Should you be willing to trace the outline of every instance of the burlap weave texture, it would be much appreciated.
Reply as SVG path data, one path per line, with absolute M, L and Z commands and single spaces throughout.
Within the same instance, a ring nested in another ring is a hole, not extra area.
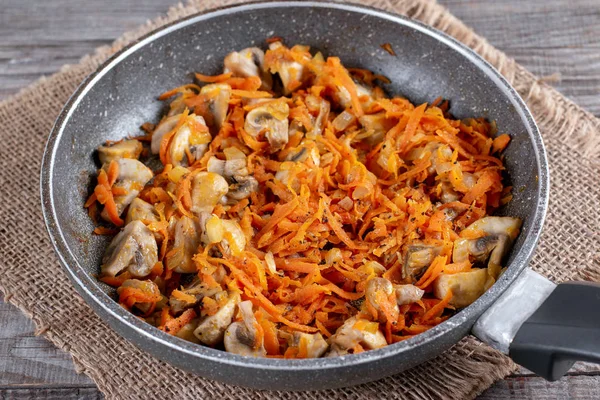
M 225 399 L 256 398 L 311 399 L 322 398 L 363 399 L 367 398 L 406 399 L 471 398 L 514 370 L 515 366 L 510 360 L 472 338 L 468 338 L 437 358 L 402 374 L 370 384 L 327 392 L 284 393 L 241 389 L 203 379 L 163 363 L 140 351 L 108 328 L 79 297 L 62 271 L 53 252 L 43 224 L 39 195 L 39 169 L 46 138 L 60 109 L 80 82 L 109 56 L 134 39 L 164 24 L 206 9 L 239 1 L 193 0 L 185 6 L 175 7 L 165 16 L 121 37 L 112 46 L 98 49 L 94 55 L 86 57 L 77 65 L 67 66 L 51 77 L 40 81 L 0 104 L 0 219 L 0 287 L 6 299 L 20 308 L 35 321 L 39 331 L 59 347 L 71 353 L 79 369 L 91 377 L 108 398 L 220 398 Z M 480 53 L 504 75 L 525 99 L 538 123 L 547 147 L 551 170 L 551 199 L 547 222 L 532 267 L 557 282 L 571 279 L 600 280 L 599 210 L 600 190 L 600 170 L 598 160 L 600 149 L 600 121 L 559 94 L 478 36 L 433 0 L 367 0 L 362 3 L 413 17 L 448 33 Z

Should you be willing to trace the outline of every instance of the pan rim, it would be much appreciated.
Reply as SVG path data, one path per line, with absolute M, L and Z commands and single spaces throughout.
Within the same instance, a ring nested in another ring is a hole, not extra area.
M 74 285 L 87 302 L 104 321 L 108 319 L 120 325 L 119 330 L 130 330 L 129 334 L 141 335 L 156 345 L 197 358 L 209 360 L 216 363 L 253 369 L 294 371 L 332 369 L 368 363 L 373 361 L 395 356 L 411 348 L 427 344 L 459 327 L 473 316 L 481 314 L 506 290 L 526 266 L 533 253 L 540 235 L 547 211 L 549 192 L 549 173 L 546 153 L 539 130 L 529 110 L 517 92 L 495 68 L 468 47 L 446 34 L 420 22 L 398 15 L 366 6 L 316 1 L 259 1 L 207 10 L 170 23 L 147 34 L 122 49 L 107 60 L 85 79 L 65 105 L 56 121 L 48 138 L 42 162 L 40 185 L 43 215 L 49 236 L 60 263 Z M 172 32 L 213 17 L 259 9 L 281 7 L 308 7 L 355 12 L 385 19 L 418 31 L 444 44 L 451 49 L 458 52 L 479 69 L 502 91 L 516 108 L 526 127 L 536 154 L 536 162 L 539 176 L 538 201 L 536 212 L 530 217 L 532 221 L 529 234 L 506 271 L 496 284 L 475 302 L 444 322 L 429 330 L 410 339 L 375 350 L 348 356 L 302 360 L 258 358 L 245 357 L 191 343 L 167 334 L 136 318 L 98 288 L 94 278 L 85 271 L 69 248 L 62 232 L 53 199 L 53 176 L 55 156 L 65 127 L 77 106 L 87 93 L 108 71 L 143 47 Z

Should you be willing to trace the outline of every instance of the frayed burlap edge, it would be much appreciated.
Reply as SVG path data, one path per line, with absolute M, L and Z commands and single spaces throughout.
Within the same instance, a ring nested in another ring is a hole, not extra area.
M 373 6 L 411 16 L 448 33 L 477 51 L 495 66 L 515 87 L 524 98 L 538 119 L 540 126 L 551 127 L 561 132 L 560 136 L 564 145 L 577 154 L 582 154 L 589 160 L 600 152 L 600 140 L 597 134 L 600 124 L 592 115 L 584 111 L 534 76 L 475 34 L 461 22 L 436 3 L 425 0 L 383 1 L 368 2 Z M 483 345 L 479 345 L 471 338 L 467 338 L 451 350 L 445 358 L 448 375 L 428 378 L 442 381 L 427 388 L 409 383 L 419 382 L 419 373 L 423 373 L 428 366 L 405 372 L 408 384 L 402 398 L 448 398 L 452 397 L 471 398 L 478 394 L 494 382 L 514 370 L 515 366 L 509 360 Z M 66 82 L 79 82 L 94 68 L 125 45 L 162 25 L 215 5 L 211 2 L 196 0 L 185 6 L 181 4 L 170 9 L 166 16 L 154 20 L 134 31 L 124 35 L 110 46 L 101 47 L 92 55 L 84 57 L 79 64 L 62 68 L 60 72 L 49 78 L 43 78 L 6 101 L 0 103 L 0 108 L 29 97 L 42 94 L 51 99 L 54 93 Z M 11 296 L 11 285 L 5 285 L 0 276 L 0 290 L 6 294 L 5 299 L 18 307 L 37 324 L 36 334 L 43 334 L 60 348 L 71 353 L 79 370 L 93 378 L 104 392 L 115 397 L 121 397 L 118 388 L 111 387 L 108 381 L 99 375 L 95 365 L 69 346 L 70 340 L 54 334 L 53 329 L 45 324 L 43 317 L 32 313 L 29 304 L 18 296 Z M 343 396 L 349 398 L 349 394 L 376 395 L 381 388 L 377 383 L 362 386 L 361 392 L 351 389 Z M 568 276 L 591 279 L 598 278 L 598 268 L 582 268 L 579 273 Z M 476 374 L 482 363 L 490 363 L 496 366 L 487 375 Z M 444 391 L 447 378 L 455 385 L 451 391 Z M 595 251 L 592 255 L 597 264 L 598 255 Z M 242 394 L 250 395 L 248 391 L 240 390 Z M 565 278 L 558 274 L 557 279 Z M 227 1 L 231 4 L 238 1 Z

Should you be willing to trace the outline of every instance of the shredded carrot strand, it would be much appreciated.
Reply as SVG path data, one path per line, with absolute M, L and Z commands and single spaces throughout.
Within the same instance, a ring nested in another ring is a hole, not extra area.
M 340 346 L 338 331 L 350 317 L 358 320 L 351 328 L 383 336 L 389 345 L 422 333 L 447 319 L 461 299 L 462 292 L 439 291 L 440 277 L 457 280 L 482 267 L 480 255 L 470 254 L 472 242 L 488 235 L 485 230 L 470 226 L 511 200 L 511 188 L 503 185 L 504 166 L 502 152 L 511 142 L 507 134 L 496 135 L 495 124 L 481 118 L 458 120 L 450 116 L 448 102 L 439 97 L 433 103 L 414 105 L 404 97 L 389 98 L 376 83 L 389 80 L 364 69 L 346 68 L 338 58 L 311 53 L 307 46 L 287 47 L 274 37 L 257 71 L 244 77 L 236 71 L 213 75 L 195 74 L 195 83 L 183 85 L 161 94 L 159 99 L 169 101 L 170 130 L 158 138 L 155 124 L 145 123 L 137 140 L 156 142 L 142 153 L 140 162 L 147 162 L 152 148 L 163 165 L 144 187 L 131 182 L 130 171 L 119 171 L 119 159 L 98 170 L 97 183 L 84 204 L 95 223 L 94 234 L 115 236 L 126 220 L 144 223 L 147 242 L 156 241 L 156 262 L 145 276 L 131 276 L 132 267 L 115 276 L 100 275 L 99 280 L 117 288 L 121 305 L 165 332 L 188 336 L 191 323 L 216 315 L 232 297 L 251 302 L 256 321 L 245 327 L 254 333 L 246 345 L 273 358 L 304 358 L 312 356 L 315 344 Z M 399 305 L 400 285 L 412 284 L 423 291 L 418 300 Z M 372 293 L 374 278 L 388 281 L 393 289 Z M 356 341 L 339 350 L 357 353 L 368 349 Z M 227 90 L 203 90 L 204 84 L 216 84 Z M 135 203 L 130 203 L 132 190 L 139 192 Z M 235 308 L 232 319 L 239 322 L 240 310 Z M 109 222 L 98 226 L 97 215 Z M 499 266 L 492 266 L 491 275 L 497 276 Z M 140 262 L 138 251 L 130 263 Z

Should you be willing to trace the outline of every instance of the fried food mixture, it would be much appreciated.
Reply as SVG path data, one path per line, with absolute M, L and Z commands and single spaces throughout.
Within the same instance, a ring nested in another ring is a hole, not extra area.
M 114 235 L 102 261 L 100 280 L 117 288 L 119 304 L 159 329 L 187 340 L 246 356 L 301 358 L 337 356 L 379 348 L 417 335 L 444 321 L 458 309 L 472 303 L 497 280 L 502 271 L 502 263 L 521 227 L 518 218 L 489 216 L 511 198 L 510 187 L 503 187 L 501 152 L 511 140 L 507 134 L 496 135 L 494 126 L 482 119 L 454 120 L 448 113 L 448 102 L 414 105 L 402 97 L 389 98 L 377 84 L 388 80 L 369 71 L 343 67 L 339 58 L 313 54 L 307 46 L 286 47 L 280 40 L 270 40 L 267 51 L 252 47 L 225 56 L 223 73 L 214 77 L 196 73 L 196 81 L 160 95 L 161 100 L 170 100 L 169 111 L 157 125 L 143 124 L 146 135 L 103 145 L 97 150 L 101 164 L 94 192 L 85 205 L 97 223 L 96 234 Z

